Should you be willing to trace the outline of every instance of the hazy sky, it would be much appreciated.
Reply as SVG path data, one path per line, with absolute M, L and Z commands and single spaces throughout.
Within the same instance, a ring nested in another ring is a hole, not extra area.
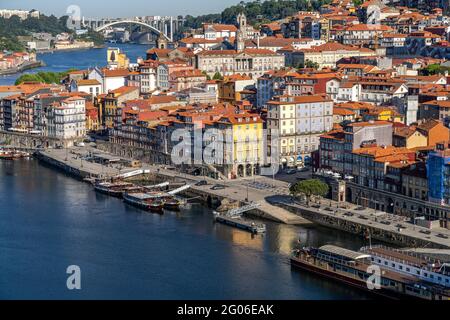
M 124 0 L 120 1 L 116 0 L 21 0 L 0 0 L 0 9 L 28 9 L 26 10 L 36 9 L 46 14 L 54 14 L 58 16 L 65 15 L 67 8 L 71 5 L 78 5 L 81 9 L 81 15 L 88 17 L 127 17 L 151 15 L 188 15 L 186 14 L 196 15 L 208 13 L 218 13 L 222 10 L 230 5 L 238 4 L 241 0 Z

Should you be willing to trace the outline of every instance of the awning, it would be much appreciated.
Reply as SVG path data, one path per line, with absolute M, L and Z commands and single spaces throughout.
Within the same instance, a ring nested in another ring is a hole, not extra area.
M 282 163 L 286 163 L 288 161 L 284 158 L 281 159 Z
M 288 162 L 295 162 L 295 160 L 292 156 L 289 160 L 291 160 Z
M 302 161 L 303 159 L 303 157 L 302 156 L 298 156 L 297 159 L 297 161 Z

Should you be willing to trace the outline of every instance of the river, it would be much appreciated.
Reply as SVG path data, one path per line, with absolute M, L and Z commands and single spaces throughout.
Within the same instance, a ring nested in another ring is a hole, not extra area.
M 268 229 L 265 236 L 253 236 L 246 232 L 212 222 L 212 212 L 203 206 L 195 205 L 178 213 L 167 213 L 162 216 L 148 213 L 124 204 L 121 200 L 95 193 L 92 187 L 51 168 L 42 165 L 36 160 L 0 161 L 0 299 L 366 299 L 370 297 L 365 293 L 290 267 L 288 257 L 300 238 L 301 245 L 314 245 L 334 244 L 356 249 L 365 244 L 363 240 L 348 234 L 319 227 L 297 227 L 268 222 Z M 78 265 L 81 269 L 81 290 L 69 291 L 66 286 L 67 275 L 66 270 L 69 265 Z
M 35 73 L 42 71 L 63 72 L 73 68 L 80 70 L 90 68 L 97 66 L 102 67 L 106 65 L 107 53 L 106 55 L 107 47 L 99 49 L 94 49 L 71 51 L 62 51 L 51 53 L 38 54 L 37 59 L 43 61 L 46 65 L 45 67 L 37 68 L 24 72 L 26 73 Z M 118 47 L 127 54 L 131 62 L 136 62 L 137 58 L 141 57 L 145 58 L 146 52 L 151 46 L 147 45 L 125 44 L 111 44 L 108 46 Z M 0 85 L 12 85 L 21 74 L 12 74 L 14 75 L 0 76 Z

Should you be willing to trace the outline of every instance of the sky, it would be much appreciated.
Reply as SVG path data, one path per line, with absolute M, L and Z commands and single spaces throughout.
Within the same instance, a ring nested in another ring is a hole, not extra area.
M 57 16 L 65 15 L 69 6 L 76 5 L 81 9 L 81 16 L 90 17 L 125 17 L 142 16 L 165 15 L 197 15 L 211 13 L 219 13 L 225 8 L 231 5 L 238 4 L 241 0 L 121 0 L 25 0 L 0 0 L 0 9 L 22 9 L 27 10 L 36 9 L 47 15 L 53 14 Z

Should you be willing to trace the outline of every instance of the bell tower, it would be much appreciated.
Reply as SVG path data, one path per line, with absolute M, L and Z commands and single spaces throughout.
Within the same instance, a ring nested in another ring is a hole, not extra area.
M 161 34 L 159 34 L 156 41 L 156 47 L 159 49 L 168 49 L 168 42 L 166 38 Z

